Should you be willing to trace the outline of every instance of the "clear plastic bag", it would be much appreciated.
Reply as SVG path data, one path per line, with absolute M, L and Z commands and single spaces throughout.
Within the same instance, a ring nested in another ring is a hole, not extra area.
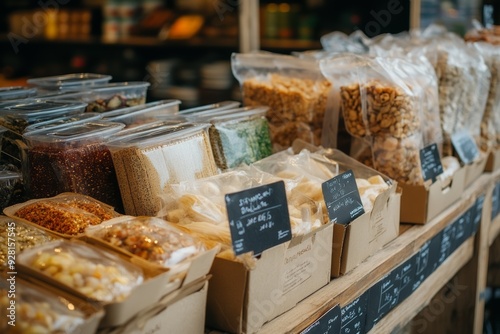
M 483 42 L 476 42 L 469 45 L 474 48 L 482 55 L 490 71 L 491 75 L 489 90 L 487 96 L 486 104 L 480 126 L 480 135 L 479 146 L 483 151 L 487 151 L 492 148 L 496 148 L 500 143 L 500 45 L 493 45 Z
M 272 140 L 276 151 L 290 147 L 293 141 L 300 134 L 301 138 L 317 145 L 321 144 L 321 133 L 325 112 L 328 107 L 328 101 L 331 85 L 321 74 L 316 60 L 302 59 L 292 56 L 269 53 L 252 53 L 248 54 L 232 54 L 232 67 L 233 73 L 240 83 L 243 97 L 243 105 L 248 106 L 269 106 L 270 108 L 266 115 L 270 123 Z
M 74 291 L 88 298 L 102 302 L 119 302 L 126 298 L 134 287 L 142 283 L 144 278 L 140 268 L 123 260 L 113 253 L 101 250 L 81 242 L 65 240 L 51 242 L 28 250 L 19 255 L 18 259 L 19 263 L 36 271 L 50 280 L 55 280 L 54 284 L 61 284 L 69 291 Z
M 227 171 L 221 174 L 189 182 L 183 182 L 171 185 L 162 197 L 163 201 L 163 207 L 157 215 L 168 221 L 179 225 L 203 241 L 208 248 L 218 245 L 222 247 L 218 256 L 231 259 L 238 259 L 250 268 L 255 264 L 255 260 L 250 253 L 235 257 L 233 252 L 225 201 L 225 194 L 232 193 L 282 180 L 275 176 L 258 170 L 250 166 L 240 168 Z M 321 205 L 300 193 L 295 194 L 290 191 L 296 184 L 296 180 L 284 180 L 287 194 L 288 206 L 292 228 L 292 235 L 296 236 L 307 233 L 322 224 L 322 214 Z
M 423 184 L 419 154 L 420 149 L 424 147 L 424 130 L 425 122 L 424 111 L 425 107 L 424 102 L 425 97 L 424 90 L 419 81 L 414 79 L 415 65 L 402 59 L 349 55 L 341 55 L 320 61 L 321 72 L 338 87 L 340 96 L 340 109 L 343 114 L 347 131 L 353 136 L 362 138 L 371 145 L 373 157 L 373 164 L 376 170 L 399 182 L 411 184 Z M 408 174 L 409 169 L 412 173 Z
M 85 234 L 90 237 L 98 239 L 111 246 L 116 247 L 124 251 L 130 255 L 136 256 L 163 268 L 168 268 L 178 264 L 202 252 L 204 248 L 200 242 L 188 234 L 184 233 L 175 226 L 160 218 L 143 216 L 139 217 L 126 216 L 122 216 L 106 222 L 98 226 L 92 226 L 86 229 Z

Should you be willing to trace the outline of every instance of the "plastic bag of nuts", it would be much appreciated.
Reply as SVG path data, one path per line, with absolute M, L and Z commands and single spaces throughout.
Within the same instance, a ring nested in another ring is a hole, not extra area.
M 490 71 L 491 75 L 489 90 L 487 96 L 486 104 L 480 126 L 480 134 L 479 147 L 484 151 L 497 147 L 500 143 L 500 46 L 489 44 L 485 42 L 476 42 L 469 45 L 474 48 L 482 55 Z
M 270 123 L 272 140 L 275 150 L 285 149 L 291 146 L 294 139 L 299 138 L 317 145 L 321 144 L 322 131 L 325 112 L 328 106 L 328 99 L 331 88 L 331 84 L 321 75 L 317 60 L 301 59 L 292 56 L 267 53 L 255 53 L 253 54 L 232 54 L 232 67 L 233 73 L 240 83 L 243 97 L 243 105 L 248 106 L 269 106 L 270 108 L 266 115 Z
M 347 131 L 353 136 L 363 138 L 371 145 L 374 167 L 378 170 L 396 181 L 411 184 L 422 184 L 423 180 L 420 165 L 419 150 L 424 147 L 424 112 L 425 106 L 423 102 L 426 97 L 425 92 L 421 84 L 412 74 L 416 74 L 415 65 L 402 59 L 362 56 L 346 54 L 319 61 L 322 72 L 328 79 L 337 83 L 340 102 L 339 108 L 343 114 Z

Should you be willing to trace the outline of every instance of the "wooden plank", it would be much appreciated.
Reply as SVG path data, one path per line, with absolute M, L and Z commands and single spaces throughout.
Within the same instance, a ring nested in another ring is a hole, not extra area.
M 289 311 L 263 326 L 259 333 L 296 333 L 302 330 L 314 322 L 322 315 L 336 304 L 345 305 L 359 296 L 373 285 L 380 279 L 419 250 L 424 243 L 439 233 L 442 229 L 470 207 L 474 202 L 477 195 L 485 190 L 490 178 L 486 175 L 481 177 L 465 192 L 460 200 L 445 210 L 430 222 L 424 225 L 415 225 L 409 228 L 397 238 L 391 242 L 352 271 L 342 277 L 333 280 L 326 286 L 304 300 Z M 441 287 L 447 282 L 441 282 Z
M 438 267 L 435 272 L 430 275 L 413 294 L 385 316 L 380 322 L 375 325 L 369 333 L 371 334 L 378 333 L 390 333 L 397 329 L 402 328 L 408 323 L 426 306 L 430 303 L 433 298 L 450 279 L 473 257 L 474 243 L 474 238 L 470 238 L 465 242 Z
M 500 215 L 498 215 L 493 221 L 490 226 L 490 230 L 488 244 L 490 246 L 492 246 L 494 242 L 498 237 L 500 234 Z

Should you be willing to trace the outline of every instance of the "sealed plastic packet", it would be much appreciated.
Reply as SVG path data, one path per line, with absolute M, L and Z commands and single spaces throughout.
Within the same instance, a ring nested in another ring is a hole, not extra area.
M 233 73 L 240 83 L 243 97 L 243 105 L 248 106 L 269 106 L 269 110 L 266 115 L 270 123 L 271 135 L 275 150 L 281 150 L 290 147 L 294 139 L 298 138 L 317 145 L 321 143 L 323 123 L 323 119 L 328 106 L 328 101 L 331 85 L 322 75 L 316 60 L 302 59 L 293 56 L 268 53 L 261 53 L 239 54 L 232 54 L 231 62 Z
M 412 79 L 407 68 L 414 65 L 401 59 L 397 60 L 388 58 L 351 55 L 342 55 L 320 61 L 320 65 L 322 72 L 328 79 L 337 83 L 341 100 L 340 107 L 344 117 L 347 131 L 353 136 L 362 138 L 370 144 L 372 149 L 374 168 L 396 181 L 411 184 L 423 184 L 423 179 L 420 165 L 419 150 L 424 147 L 423 119 L 423 101 L 424 97 L 423 90 L 419 85 L 418 81 Z
M 486 104 L 480 126 L 480 139 L 478 144 L 482 151 L 487 151 L 500 145 L 500 45 L 494 45 L 484 42 L 475 42 L 470 44 L 471 47 L 476 49 L 482 56 L 491 73 L 491 78 L 489 82 L 489 88 L 487 96 Z

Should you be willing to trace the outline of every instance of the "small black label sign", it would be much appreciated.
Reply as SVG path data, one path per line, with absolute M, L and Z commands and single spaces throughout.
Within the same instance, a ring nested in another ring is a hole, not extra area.
M 315 322 L 302 331 L 301 334 L 333 334 L 340 333 L 341 327 L 341 312 L 340 308 L 337 304 L 323 315 Z
M 479 155 L 479 151 L 477 146 L 474 140 L 470 134 L 467 130 L 462 130 L 452 135 L 451 139 L 453 146 L 457 152 L 459 157 L 464 164 L 468 164 L 475 160 Z
M 330 221 L 340 224 L 347 224 L 365 213 L 364 208 L 359 193 L 353 171 L 349 170 L 336 176 L 322 184 L 323 195 L 327 208 Z
M 255 256 L 267 249 L 287 241 L 291 239 L 291 228 L 284 182 L 279 180 L 278 182 L 249 189 L 238 192 L 225 195 L 225 199 L 232 241 L 233 249 L 236 255 L 253 251 Z
M 422 172 L 424 181 L 431 180 L 435 183 L 437 176 L 443 173 L 443 169 L 439 154 L 439 150 L 438 149 L 437 144 L 434 143 L 420 150 L 420 159 Z

